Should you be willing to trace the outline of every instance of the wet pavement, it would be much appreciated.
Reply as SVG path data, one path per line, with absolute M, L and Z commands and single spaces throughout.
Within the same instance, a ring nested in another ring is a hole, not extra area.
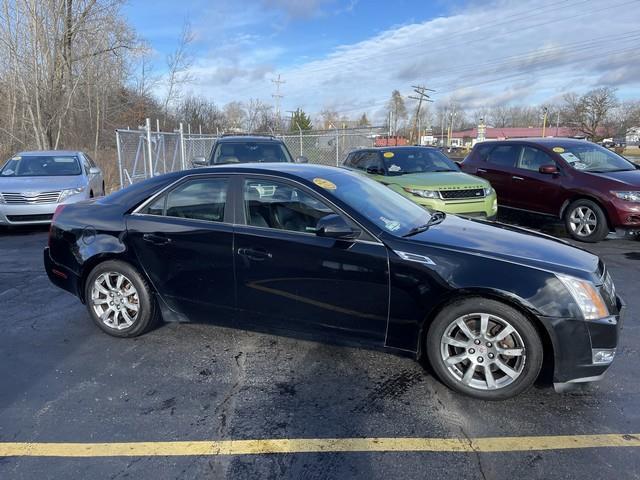
M 411 359 L 377 351 L 205 325 L 167 324 L 137 339 L 125 340 L 108 337 L 95 327 L 78 299 L 51 286 L 43 270 L 41 255 L 47 233 L 41 229 L 0 233 L 0 442 L 112 442 L 287 438 L 405 437 L 459 438 L 588 434 L 640 432 L 640 379 L 636 373 L 640 358 L 640 240 L 609 239 L 596 245 L 581 245 L 604 258 L 628 307 L 619 356 L 603 381 L 569 394 L 556 394 L 550 386 L 541 384 L 517 398 L 503 402 L 481 402 L 452 393 Z M 373 452 L 367 453 L 311 453 L 222 456 L 80 458 L 0 457 L 0 479 L 61 478 L 306 478 L 405 478 L 639 478 L 640 452 L 637 448 L 598 448 L 573 450 L 496 453 Z M 511 213 L 501 218 L 532 228 L 562 235 L 560 224 Z

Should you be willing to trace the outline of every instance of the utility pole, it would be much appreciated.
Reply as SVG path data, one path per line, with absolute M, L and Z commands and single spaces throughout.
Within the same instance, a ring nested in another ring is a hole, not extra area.
M 451 144 L 453 129 L 453 125 L 454 119 L 456 115 L 455 106 L 453 103 L 452 108 L 450 115 L 450 120 L 449 127 L 447 133 L 447 147 L 451 148 Z
M 560 112 L 559 109 L 557 113 L 556 130 L 556 137 L 560 136 L 559 135 L 559 130 L 560 116 Z
M 549 108 L 545 107 L 543 109 L 543 118 L 542 135 L 543 139 L 545 137 L 546 123 L 547 121 L 548 109 Z
M 429 96 L 426 92 L 435 92 L 435 90 L 427 88 L 423 86 L 417 86 L 413 85 L 412 87 L 417 96 L 411 96 L 407 97 L 418 101 L 414 121 L 414 125 L 410 137 L 410 143 L 414 143 L 414 137 L 420 142 L 420 130 L 418 126 L 421 107 L 423 102 L 433 102 Z
M 271 94 L 275 101 L 275 112 L 277 124 L 278 128 L 280 128 L 280 103 L 283 96 L 280 92 L 280 85 L 287 82 L 281 79 L 281 75 L 279 73 L 277 79 L 271 79 L 271 82 L 276 85 L 276 93 Z

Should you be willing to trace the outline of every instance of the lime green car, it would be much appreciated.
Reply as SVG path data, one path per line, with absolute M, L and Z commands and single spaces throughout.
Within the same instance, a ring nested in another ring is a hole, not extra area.
M 386 185 L 390 188 L 426 208 L 464 216 L 490 219 L 495 217 L 497 210 L 497 194 L 488 181 L 460 171 L 459 167 L 436 148 L 411 146 L 362 149 L 353 151 L 346 158 L 343 166 L 350 169 L 357 170 Z

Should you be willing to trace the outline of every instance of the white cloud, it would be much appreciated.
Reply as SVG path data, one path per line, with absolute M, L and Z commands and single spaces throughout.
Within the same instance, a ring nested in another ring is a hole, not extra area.
M 197 78 L 197 90 L 221 103 L 255 97 L 270 101 L 274 85 L 269 81 L 278 71 L 287 83 L 283 85 L 284 111 L 300 106 L 311 112 L 317 112 L 325 105 L 335 105 L 340 112 L 354 116 L 365 111 L 370 115 L 379 115 L 393 88 L 408 93 L 412 84 L 420 83 L 437 90 L 433 96 L 436 100 L 455 101 L 463 108 L 476 108 L 504 103 L 537 103 L 557 97 L 568 89 L 580 91 L 602 84 L 618 86 L 622 96 L 640 96 L 640 70 L 638 66 L 637 47 L 640 37 L 637 27 L 640 21 L 640 9 L 632 8 L 628 0 L 613 0 L 607 3 L 581 0 L 543 3 L 539 0 L 513 1 L 495 0 L 487 3 L 472 4 L 453 15 L 391 28 L 359 43 L 338 46 L 327 57 L 282 68 L 280 64 L 287 59 L 288 49 L 271 39 L 246 37 L 232 39 L 198 60 L 192 74 Z M 324 1 L 264 0 L 286 10 L 292 15 L 302 16 L 316 13 Z

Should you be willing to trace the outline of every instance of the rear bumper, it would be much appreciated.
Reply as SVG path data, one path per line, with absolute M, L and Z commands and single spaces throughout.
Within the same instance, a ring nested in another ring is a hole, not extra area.
M 615 352 L 617 347 L 624 314 L 625 306 L 624 302 L 618 296 L 617 301 L 619 314 L 595 321 L 586 321 L 579 319 L 552 319 L 547 317 L 541 320 L 551 327 L 554 350 L 554 373 L 553 378 L 554 384 L 569 384 L 590 382 L 600 380 L 612 363 L 599 363 L 594 360 L 598 352 Z
M 43 254 L 44 265 L 48 277 L 52 283 L 60 288 L 69 292 L 76 296 L 80 297 L 80 293 L 79 289 L 81 286 L 80 278 L 73 272 L 64 266 L 57 263 L 51 258 L 49 247 L 45 247 Z

